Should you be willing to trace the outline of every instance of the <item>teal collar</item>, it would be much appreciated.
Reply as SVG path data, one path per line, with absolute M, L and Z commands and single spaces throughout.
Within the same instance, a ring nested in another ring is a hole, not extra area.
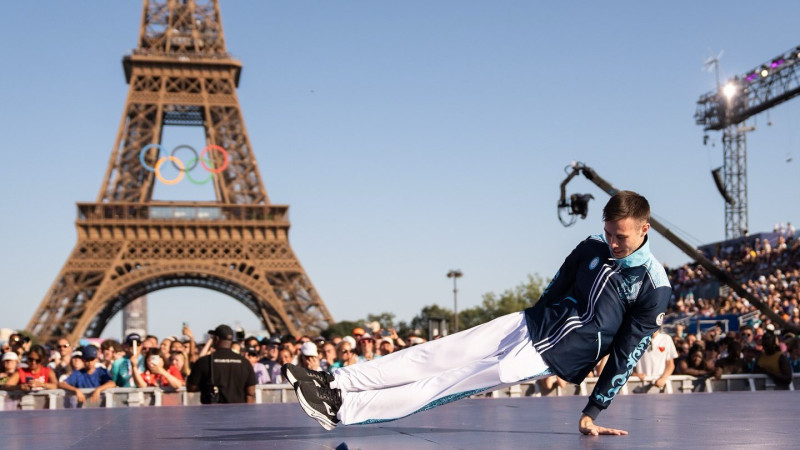
M 626 268 L 645 265 L 651 257 L 651 254 L 649 246 L 649 236 L 646 235 L 643 244 L 635 251 L 631 254 L 621 259 L 613 258 L 613 253 L 609 245 L 609 251 L 611 255 L 611 259 L 614 259 L 618 264 L 624 268 Z M 608 245 L 608 243 L 605 238 L 604 234 L 600 234 L 600 238 Z

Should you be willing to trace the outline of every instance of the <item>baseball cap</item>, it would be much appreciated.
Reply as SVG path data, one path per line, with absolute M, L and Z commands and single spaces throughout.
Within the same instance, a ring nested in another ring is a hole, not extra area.
M 209 330 L 208 333 L 210 335 L 215 336 L 223 340 L 233 340 L 233 336 L 234 334 L 232 328 L 226 325 L 221 324 L 214 330 Z
M 342 338 L 342 341 L 347 342 L 349 343 L 351 347 L 355 347 L 356 343 L 356 339 L 351 336 L 346 336 Z
M 8 360 L 15 361 L 19 361 L 19 357 L 18 356 L 15 352 L 11 351 L 7 352 L 2 355 L 2 361 L 10 361 Z
M 97 348 L 92 345 L 88 345 L 81 348 L 82 355 L 82 359 L 87 360 L 93 360 L 97 358 Z
M 368 333 L 365 333 L 358 337 L 358 341 L 366 340 L 370 340 L 374 341 L 373 337 Z
M 82 352 L 81 350 L 76 350 L 71 354 L 71 358 L 82 358 L 83 353 Z
M 313 342 L 307 342 L 301 345 L 301 354 L 305 356 L 318 356 L 318 352 L 317 347 Z
M 127 345 L 132 345 L 133 341 L 140 343 L 142 342 L 141 336 L 137 333 L 131 333 L 125 337 L 125 342 L 123 342 Z
M 280 339 L 276 337 L 271 337 L 273 338 L 265 338 L 262 342 L 262 344 L 279 346 L 281 344 L 281 340 Z
M 365 332 L 366 331 L 362 328 L 358 327 L 354 329 L 353 328 L 352 334 L 355 336 L 360 336 L 364 334 Z

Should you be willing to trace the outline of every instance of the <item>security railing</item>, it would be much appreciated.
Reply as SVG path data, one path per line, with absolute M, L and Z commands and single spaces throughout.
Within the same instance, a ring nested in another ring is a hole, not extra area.
M 185 388 L 150 388 L 113 388 L 103 391 L 96 402 L 90 399 L 93 388 L 80 389 L 87 400 L 83 403 L 78 403 L 76 395 L 72 392 L 59 389 L 30 392 L 0 390 L 0 411 L 87 408 L 147 407 L 200 405 L 200 392 L 187 392 Z M 721 379 L 680 375 L 671 376 L 663 388 L 655 386 L 655 378 L 642 380 L 632 376 L 619 392 L 621 396 L 635 393 L 658 394 L 674 394 L 698 392 L 755 391 L 775 390 L 776 386 L 774 382 L 769 376 L 761 374 L 722 375 Z M 495 398 L 523 397 L 586 396 L 591 393 L 598 381 L 598 377 L 588 377 L 579 385 L 569 384 L 564 387 L 556 385 L 552 390 L 544 390 L 537 381 L 529 381 L 476 396 Z M 255 396 L 255 403 L 291 403 L 297 400 L 292 388 L 289 384 L 256 385 Z M 795 384 L 800 383 L 800 373 L 795 373 L 793 382 L 788 389 L 793 391 Z

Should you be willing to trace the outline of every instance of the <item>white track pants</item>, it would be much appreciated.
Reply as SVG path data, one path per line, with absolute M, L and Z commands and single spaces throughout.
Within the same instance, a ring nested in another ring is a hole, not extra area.
M 337 415 L 342 424 L 372 423 L 393 420 L 487 390 L 515 384 L 522 380 L 551 375 L 549 368 L 532 345 L 525 321 L 524 313 L 520 312 L 504 316 L 482 325 L 446 337 L 409 348 L 371 361 L 337 369 L 332 387 L 341 389 L 343 403 Z

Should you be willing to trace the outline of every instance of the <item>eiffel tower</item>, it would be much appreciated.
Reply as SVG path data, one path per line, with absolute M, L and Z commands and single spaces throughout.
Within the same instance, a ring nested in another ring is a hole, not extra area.
M 95 203 L 77 203 L 77 244 L 26 328 L 45 343 L 64 337 L 74 342 L 81 337 L 99 337 L 109 320 L 127 304 L 151 292 L 170 287 L 187 286 L 201 287 L 222 292 L 242 303 L 259 318 L 268 332 L 280 334 L 316 334 L 334 321 L 288 243 L 288 205 L 271 205 L 253 154 L 236 93 L 242 64 L 227 53 L 217 0 L 144 0 L 137 48 L 122 60 L 129 89 L 122 119 L 102 185 Z M 217 201 L 211 202 L 164 202 L 151 199 L 156 181 L 170 184 L 190 180 L 198 184 L 211 180 Z M 207 147 L 198 153 L 196 149 L 180 148 L 182 157 L 159 146 L 164 125 L 203 126 Z M 168 178 L 163 174 L 170 164 L 177 175 Z

